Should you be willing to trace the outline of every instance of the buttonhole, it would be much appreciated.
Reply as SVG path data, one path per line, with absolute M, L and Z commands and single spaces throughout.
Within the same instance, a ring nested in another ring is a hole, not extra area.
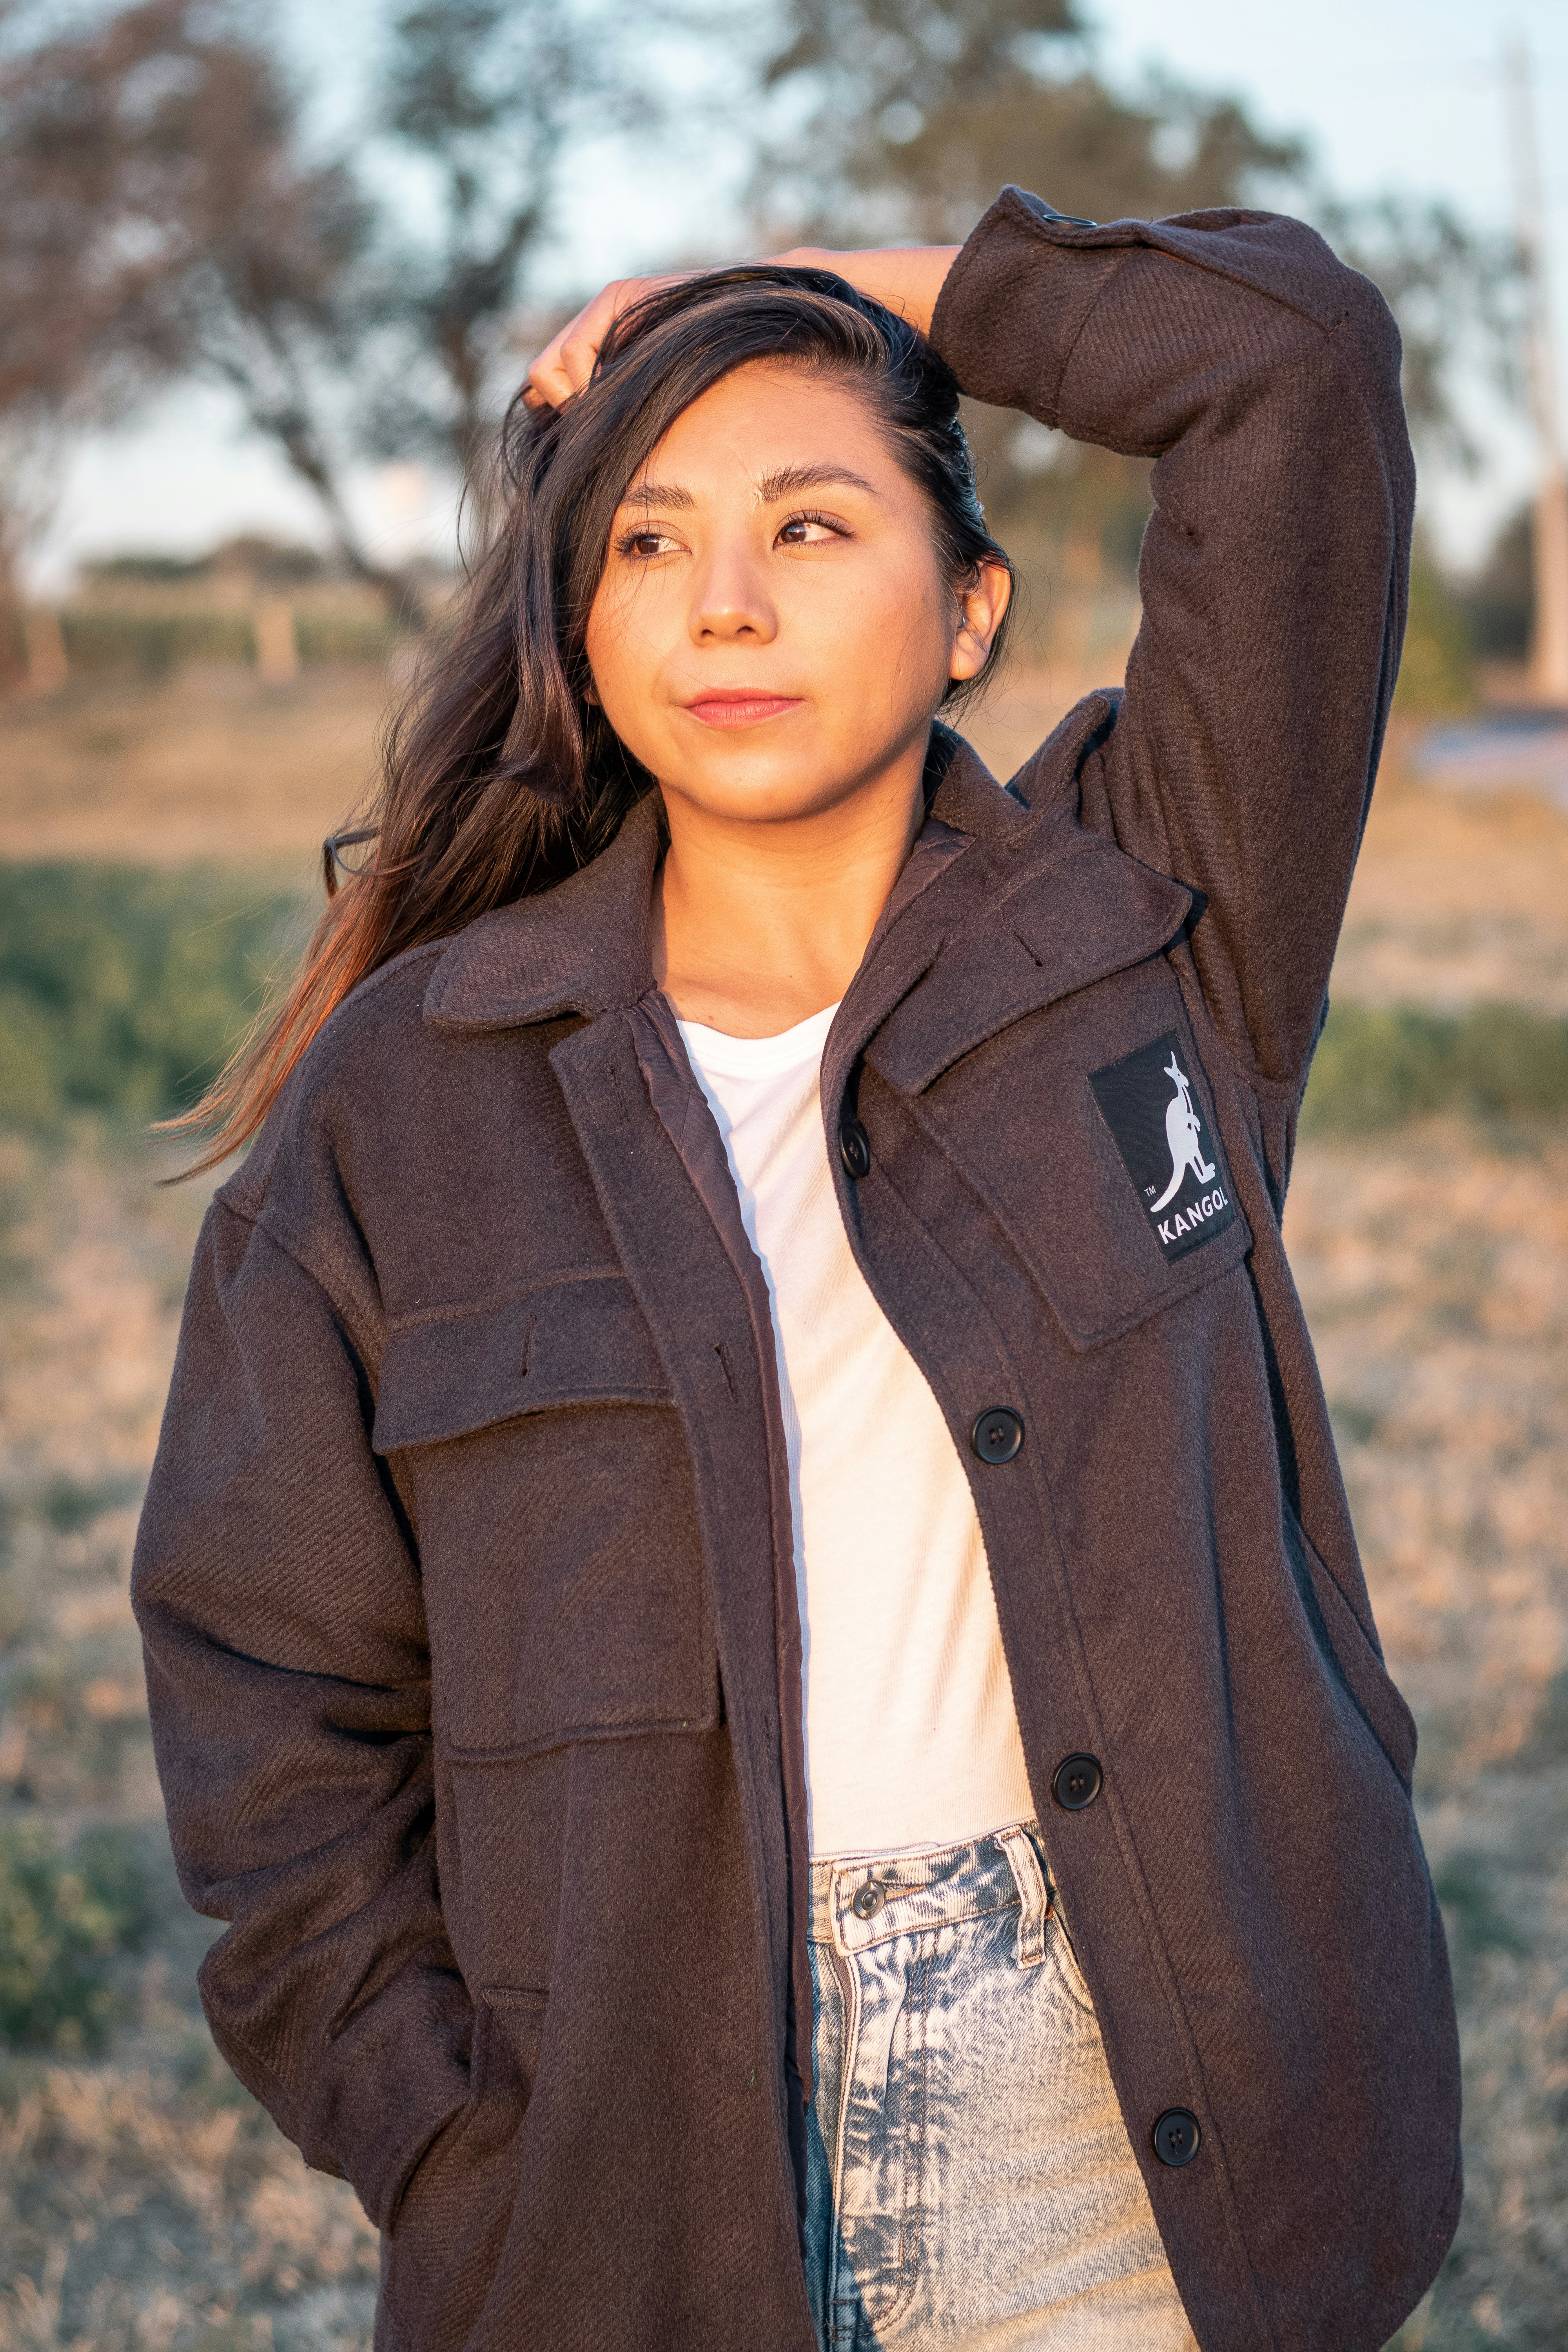
M 536 1316 L 531 1313 L 526 1319 L 523 1331 L 519 1371 L 520 1377 L 526 1379 L 529 1373 L 536 1319 Z
M 724 1343 L 721 1341 L 715 1343 L 714 1351 L 719 1362 L 730 1397 L 732 1402 L 737 1394 L 729 1358 Z
M 1043 960 L 1023 935 L 1015 929 L 1012 935 L 1025 950 L 1037 968 L 1043 968 Z

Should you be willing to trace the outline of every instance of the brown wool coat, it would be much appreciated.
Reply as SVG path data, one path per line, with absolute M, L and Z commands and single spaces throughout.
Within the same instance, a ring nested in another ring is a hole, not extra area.
M 1415 1731 L 1382 1664 L 1317 1373 L 1279 1232 L 1293 1133 L 1398 657 L 1413 488 L 1393 326 L 1378 296 L 1300 225 L 1248 212 L 1086 229 L 1008 190 L 970 239 L 942 296 L 932 336 L 971 394 L 1158 464 L 1128 688 L 1079 708 L 1004 793 L 950 736 L 934 743 L 932 822 L 834 1024 L 822 1074 L 826 1142 L 858 1264 L 939 1397 L 974 1490 L 1037 1803 L 1173 2270 L 1204 2352 L 1374 2352 L 1418 2298 L 1453 2233 L 1459 2196 L 1457 2047 L 1443 1937 L 1408 1799 Z M 723 1214 L 704 1205 L 714 1162 L 650 992 L 647 911 L 660 835 L 652 803 L 578 877 L 374 975 L 325 1029 L 205 1225 L 135 1570 L 160 1763 L 189 1897 L 228 1927 L 202 1972 L 218 2044 L 314 2165 L 346 2175 L 386 2234 L 378 2344 L 390 2352 L 811 2352 L 797 2231 L 805 1990 L 798 1643 L 771 1355 Z M 1168 1255 L 1092 1079 L 1173 1037 L 1227 1205 Z M 1022 1449 L 989 1465 L 971 1447 L 976 1414 L 1001 1404 L 1022 1416 Z M 1172 2105 L 1200 2119 L 1197 2158 L 1168 2168 L 1151 2131 Z M 1058 1761 L 1098 1757 L 1103 1791 L 1082 1811 L 1052 1801 Z M 845 1117 L 865 1129 L 869 1172 L 852 1181 L 835 1145 Z

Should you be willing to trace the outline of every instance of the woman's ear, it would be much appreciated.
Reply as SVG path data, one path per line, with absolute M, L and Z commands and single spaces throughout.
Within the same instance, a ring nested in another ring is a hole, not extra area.
M 1012 581 L 1005 568 L 999 563 L 980 563 L 974 583 L 963 593 L 950 663 L 950 678 L 962 681 L 975 677 L 984 668 L 1011 598 Z
M 599 707 L 600 699 L 591 673 L 583 688 L 583 698 L 589 706 Z

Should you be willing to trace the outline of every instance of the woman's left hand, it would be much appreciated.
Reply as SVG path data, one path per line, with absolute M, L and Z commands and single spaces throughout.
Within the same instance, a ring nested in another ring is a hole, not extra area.
M 523 392 L 524 404 L 532 409 L 559 406 L 589 382 L 604 341 L 616 317 L 655 290 L 702 273 L 689 271 L 612 280 L 569 320 L 529 366 Z
M 828 269 L 908 319 L 923 332 L 929 332 L 938 297 L 959 248 L 952 247 L 837 251 L 802 247 L 765 258 L 775 266 Z M 533 409 L 559 406 L 589 382 L 604 341 L 616 317 L 651 292 L 708 272 L 683 271 L 611 281 L 560 331 L 529 367 L 523 394 L 525 404 Z

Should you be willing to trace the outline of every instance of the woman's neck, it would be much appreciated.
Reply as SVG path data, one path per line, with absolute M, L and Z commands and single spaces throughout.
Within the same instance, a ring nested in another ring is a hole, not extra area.
M 921 824 L 923 757 L 900 761 L 895 771 L 828 809 L 773 823 L 707 810 L 668 789 L 664 794 L 670 844 L 658 881 L 653 909 L 655 976 L 679 1016 L 736 1036 L 776 1035 L 844 997 Z

